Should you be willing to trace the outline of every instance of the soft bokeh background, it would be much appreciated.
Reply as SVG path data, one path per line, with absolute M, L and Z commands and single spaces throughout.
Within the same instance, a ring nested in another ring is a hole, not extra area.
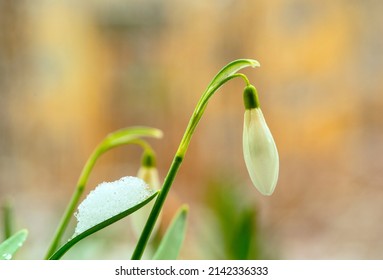
M 157 152 L 160 175 L 164 177 L 196 103 L 210 80 L 226 63 L 239 58 L 253 58 L 260 61 L 261 68 L 243 70 L 259 90 L 262 108 L 280 152 L 280 179 L 273 197 L 262 197 L 252 186 L 243 162 L 241 141 L 243 120 L 242 90 L 245 84 L 240 80 L 231 81 L 214 96 L 196 132 L 165 207 L 159 235 L 163 232 L 177 208 L 185 202 L 191 207 L 187 236 L 181 255 L 183 259 L 267 258 L 280 259 L 383 259 L 383 93 L 383 2 L 376 0 L 337 0 L 333 1 L 295 0 L 218 0 L 206 1 L 148 0 L 46 1 L 0 0 L 0 199 L 13 202 L 14 229 L 29 228 L 30 236 L 16 257 L 22 259 L 38 259 L 42 258 L 84 163 L 96 145 L 107 133 L 126 126 L 145 125 L 163 129 L 164 139 L 150 141 Z M 129 258 L 135 241 L 126 219 L 81 242 L 65 257 L 79 259 L 110 259 Z M 101 158 L 91 176 L 87 192 L 103 181 L 112 181 L 127 175 L 135 175 L 139 167 L 141 151 L 136 147 L 123 147 L 110 152 Z M 73 223 L 66 234 L 71 235 Z

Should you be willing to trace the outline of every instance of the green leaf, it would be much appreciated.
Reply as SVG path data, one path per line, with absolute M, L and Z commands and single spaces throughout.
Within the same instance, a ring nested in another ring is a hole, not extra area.
M 255 222 L 257 212 L 252 208 L 248 208 L 243 211 L 239 217 L 237 217 L 238 221 L 234 230 L 233 238 L 231 244 L 231 249 L 234 259 L 243 260 L 250 259 L 251 254 L 253 256 L 259 257 L 259 249 L 256 245 L 258 234 Z
M 22 246 L 27 237 L 28 233 L 27 229 L 23 229 L 18 232 L 0 244 L 0 260 L 10 260 L 13 256 L 16 251 Z
M 188 210 L 188 206 L 182 206 L 179 210 L 173 219 L 162 240 L 152 260 L 174 260 L 178 257 L 186 232 L 186 221 Z
M 251 59 L 240 59 L 233 61 L 221 69 L 218 73 L 213 79 L 208 86 L 208 91 L 213 88 L 220 84 L 223 81 L 230 76 L 234 74 L 238 71 L 246 67 L 251 67 L 255 68 L 260 66 L 260 64 L 258 61 Z
M 157 194 L 158 196 L 158 191 L 149 197 L 132 207 L 94 226 L 74 237 L 56 251 L 49 259 L 52 260 L 57 260 L 61 258 L 67 251 L 77 243 L 83 239 L 100 230 L 108 226 L 129 215 L 136 211 L 145 205 L 153 199 Z

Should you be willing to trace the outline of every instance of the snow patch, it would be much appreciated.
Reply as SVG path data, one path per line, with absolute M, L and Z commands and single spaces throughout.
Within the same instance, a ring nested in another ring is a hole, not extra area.
M 78 222 L 73 237 L 98 224 L 110 218 L 131 208 L 145 200 L 155 192 L 140 178 L 128 176 L 113 182 L 104 182 L 100 184 L 92 191 L 88 195 L 78 207 L 78 211 L 74 214 Z

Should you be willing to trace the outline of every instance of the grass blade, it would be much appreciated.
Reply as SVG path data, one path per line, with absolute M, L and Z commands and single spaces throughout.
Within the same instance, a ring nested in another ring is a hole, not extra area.
M 23 229 L 12 236 L 0 244 L 0 260 L 11 260 L 14 254 L 23 244 L 27 237 L 28 233 L 27 229 Z
M 188 208 L 187 206 L 182 206 L 173 219 L 160 244 L 153 258 L 155 260 L 175 260 L 178 256 L 181 249 L 182 245 L 186 232 L 186 227 Z
M 11 237 L 13 233 L 13 213 L 12 204 L 10 200 L 11 199 L 6 199 L 3 204 L 2 211 L 3 217 L 4 235 L 4 239 L 7 239 Z

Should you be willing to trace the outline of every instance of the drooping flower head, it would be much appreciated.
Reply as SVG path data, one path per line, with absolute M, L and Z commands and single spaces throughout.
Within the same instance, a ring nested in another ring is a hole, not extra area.
M 141 166 L 138 172 L 137 177 L 138 177 L 144 180 L 153 190 L 157 191 L 160 187 L 160 183 L 158 171 L 156 167 L 156 159 L 153 151 L 145 151 L 142 158 Z
M 140 178 L 147 183 L 149 187 L 152 191 L 156 191 L 160 189 L 160 181 L 158 171 L 156 167 L 156 157 L 153 150 L 148 150 L 143 153 L 141 162 L 141 166 L 136 177 Z M 133 232 L 138 238 L 144 227 L 154 204 L 156 200 L 153 200 L 133 214 L 131 216 L 131 220 Z M 161 221 L 161 213 L 158 219 L 152 232 L 157 232 Z
M 244 88 L 244 100 L 245 108 L 243 138 L 243 149 L 244 157 L 247 169 L 253 184 L 263 195 L 270 195 L 274 192 L 277 182 L 279 170 L 279 161 L 278 152 L 272 135 L 267 125 L 260 107 L 257 92 L 254 86 L 249 85 Z

